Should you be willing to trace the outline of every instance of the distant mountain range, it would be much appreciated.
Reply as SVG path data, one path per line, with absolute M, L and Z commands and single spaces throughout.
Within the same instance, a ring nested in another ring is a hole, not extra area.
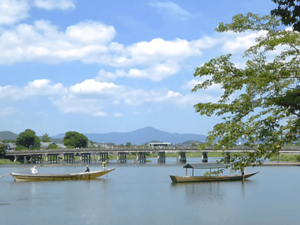
M 100 143 L 114 143 L 118 145 L 123 144 L 125 145 L 127 142 L 131 142 L 131 144 L 136 145 L 141 145 L 150 141 L 153 140 L 164 142 L 169 142 L 173 144 L 178 144 L 187 141 L 191 140 L 201 142 L 205 142 L 206 136 L 197 134 L 186 134 L 172 133 L 161 131 L 157 129 L 150 127 L 146 127 L 130 132 L 113 132 L 104 134 L 98 133 L 85 133 L 84 135 L 90 140 Z M 65 134 L 61 134 L 51 137 L 53 138 L 63 138 Z
M 205 135 L 193 134 L 185 133 L 187 134 L 172 133 L 161 131 L 157 129 L 150 127 L 146 127 L 130 132 L 123 132 L 99 133 L 85 133 L 84 135 L 90 140 L 94 142 L 103 143 L 114 143 L 118 145 L 123 144 L 125 145 L 127 142 L 131 142 L 131 144 L 136 145 L 141 145 L 154 140 L 162 142 L 169 142 L 173 144 L 187 144 L 193 142 L 205 142 L 206 137 Z M 0 134 L 0 138 L 3 140 L 15 140 L 19 136 L 9 131 L 2 131 Z M 54 142 L 57 142 L 58 139 L 62 140 L 66 133 L 62 133 L 51 137 Z

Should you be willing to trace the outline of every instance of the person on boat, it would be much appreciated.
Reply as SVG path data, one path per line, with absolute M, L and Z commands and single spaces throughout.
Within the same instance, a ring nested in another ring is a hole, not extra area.
M 244 176 L 244 169 L 241 170 L 241 175 Z
M 103 160 L 102 165 L 104 171 L 106 170 L 105 166 L 106 168 L 106 162 L 104 161 Z
M 32 174 L 38 174 L 38 169 L 37 171 L 36 166 L 32 167 L 34 168 L 30 168 Z
M 90 172 L 90 170 L 88 166 L 89 165 L 86 165 L 86 169 L 85 173 Z

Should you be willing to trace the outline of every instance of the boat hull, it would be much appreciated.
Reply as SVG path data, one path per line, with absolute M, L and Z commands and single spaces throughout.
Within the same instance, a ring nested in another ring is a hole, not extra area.
M 75 180 L 89 180 L 94 179 L 98 177 L 100 177 L 113 171 L 115 168 L 111 169 L 109 169 L 105 171 L 95 171 L 87 173 L 81 173 L 61 174 L 27 174 L 11 173 L 11 174 L 15 181 L 56 181 Z
M 246 179 L 258 173 L 259 172 L 253 172 L 255 173 L 250 173 L 243 175 L 237 175 L 219 176 L 183 176 L 185 177 L 179 176 L 169 175 L 171 179 L 174 183 L 193 182 L 209 182 L 228 181 L 236 181 Z

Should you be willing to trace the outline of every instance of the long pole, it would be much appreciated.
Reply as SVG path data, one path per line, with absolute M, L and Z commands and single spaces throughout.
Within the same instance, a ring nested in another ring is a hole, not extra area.
M 23 171 L 30 169 L 31 168 L 28 168 L 14 172 L 15 173 Z M 2 176 L 0 176 L 0 178 L 10 175 L 12 173 L 7 174 Z

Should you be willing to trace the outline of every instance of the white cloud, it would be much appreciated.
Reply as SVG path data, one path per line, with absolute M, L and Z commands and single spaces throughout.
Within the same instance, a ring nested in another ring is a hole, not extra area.
M 29 12 L 32 6 L 33 6 L 47 10 L 59 9 L 62 10 L 67 10 L 76 8 L 75 4 L 75 0 L 1 0 L 0 3 L 0 25 L 12 25 L 19 22 L 24 19 L 28 18 L 29 16 Z
M 28 3 L 28 0 L 1 0 L 0 3 L 0 25 L 2 24 L 6 25 L 10 25 L 20 21 L 28 17 L 29 16 L 28 12 L 29 12 L 30 7 Z
M 141 89 L 137 89 L 125 86 L 119 86 L 112 83 L 101 82 L 93 79 L 87 80 L 69 87 L 64 87 L 61 83 L 54 84 L 50 81 L 45 79 L 31 81 L 24 87 L 18 87 L 8 86 L 0 87 L 0 99 L 9 99 L 21 101 L 25 101 L 32 97 L 38 98 L 44 96 L 49 97 L 49 100 L 64 113 L 81 113 L 99 117 L 106 116 L 108 115 L 106 109 L 113 105 L 120 104 L 124 107 L 141 106 L 150 104 L 154 106 L 158 104 L 171 104 L 180 107 L 191 107 L 200 100 L 203 101 L 215 101 L 216 97 L 206 94 L 200 93 L 188 94 L 184 94 L 170 90 L 166 88 L 158 89 L 154 89 L 147 91 Z M 119 116 L 118 112 L 110 112 L 114 116 Z M 5 111 L 6 114 L 9 111 Z
M 62 10 L 67 10 L 76 8 L 74 0 L 34 0 L 33 2 L 34 6 L 47 10 L 59 9 Z
M 113 80 L 120 77 L 137 78 L 149 79 L 153 81 L 160 81 L 165 78 L 173 75 L 177 73 L 180 69 L 178 65 L 174 63 L 168 62 L 170 63 L 160 64 L 156 64 L 155 66 L 144 69 L 130 69 L 127 73 L 123 70 L 116 70 L 114 73 L 108 72 L 102 69 L 100 70 L 96 79 L 99 80 L 109 80 L 107 79 Z
M 189 12 L 183 9 L 177 4 L 170 1 L 165 2 L 161 2 L 157 1 L 158 2 L 150 2 L 149 5 L 158 9 L 160 13 L 166 14 L 179 20 L 184 20 L 188 19 L 191 15 Z
M 0 86 L 0 99 L 11 99 L 16 100 L 25 99 L 32 96 L 50 96 L 64 94 L 66 90 L 65 89 L 61 83 L 56 84 L 52 85 L 50 80 L 44 79 L 40 79 L 42 80 L 37 80 L 30 82 L 23 88 L 19 88 L 11 86 L 12 85 L 6 86 Z
M 79 84 L 74 85 L 69 88 L 70 92 L 77 94 L 85 94 L 98 93 L 102 93 L 111 89 L 117 89 L 118 87 L 118 86 L 112 83 L 107 83 L 95 81 L 94 79 L 89 79 L 91 80 L 86 80 L 83 82 Z
M 224 33 L 224 37 L 223 40 L 224 42 L 222 47 L 222 51 L 225 52 L 234 53 L 243 52 L 253 45 L 255 45 L 255 39 L 261 36 L 265 35 L 266 32 L 264 31 L 261 31 L 257 32 L 252 32 L 238 33 L 228 32 Z
M 29 61 L 42 62 L 61 62 L 77 60 L 84 60 L 94 56 L 108 51 L 108 47 L 104 44 L 112 39 L 115 35 L 115 31 L 113 27 L 104 25 L 103 24 L 91 21 L 74 25 L 67 28 L 65 33 L 59 31 L 57 27 L 51 24 L 50 22 L 41 20 L 42 21 L 35 21 L 33 25 L 21 24 L 10 30 L 3 31 L 0 35 L 0 49 L 1 53 L 0 58 L 0 64 L 13 64 L 19 62 Z M 87 34 L 92 37 L 86 37 Z
M 35 21 L 32 25 L 24 24 L 20 24 L 11 29 L 0 32 L 0 64 L 14 64 L 20 62 L 32 62 L 61 63 L 71 61 L 80 61 L 84 63 L 95 63 L 115 67 L 132 67 L 126 71 L 125 68 L 118 70 L 114 73 L 109 73 L 104 71 L 103 77 L 107 79 L 115 79 L 119 77 L 142 78 L 146 78 L 155 81 L 159 81 L 175 74 L 180 70 L 180 63 L 184 61 L 188 58 L 202 55 L 202 49 L 208 48 L 213 46 L 219 41 L 209 37 L 205 37 L 201 39 L 189 41 L 180 39 L 170 40 L 169 41 L 158 38 L 152 40 L 148 42 L 144 41 L 136 43 L 126 46 L 112 41 L 116 33 L 114 27 L 105 25 L 101 23 L 93 21 L 89 21 L 83 22 L 67 27 L 65 31 L 60 31 L 58 27 L 53 25 L 48 21 L 41 20 Z
M 96 99 L 93 99 L 79 98 L 75 96 L 68 94 L 69 95 L 65 95 L 60 98 L 53 99 L 53 101 L 54 105 L 58 106 L 62 112 L 67 114 L 72 113 L 77 113 L 88 114 L 93 116 L 100 117 L 106 116 L 106 114 L 103 110 L 103 104 L 100 100 Z
M 90 43 L 99 44 L 106 43 L 110 41 L 114 38 L 115 34 L 115 28 L 111 26 L 107 26 L 100 23 L 98 22 L 91 21 L 87 22 L 82 22 L 75 25 L 69 26 L 66 31 L 66 35 L 67 39 L 78 41 L 82 43 Z

